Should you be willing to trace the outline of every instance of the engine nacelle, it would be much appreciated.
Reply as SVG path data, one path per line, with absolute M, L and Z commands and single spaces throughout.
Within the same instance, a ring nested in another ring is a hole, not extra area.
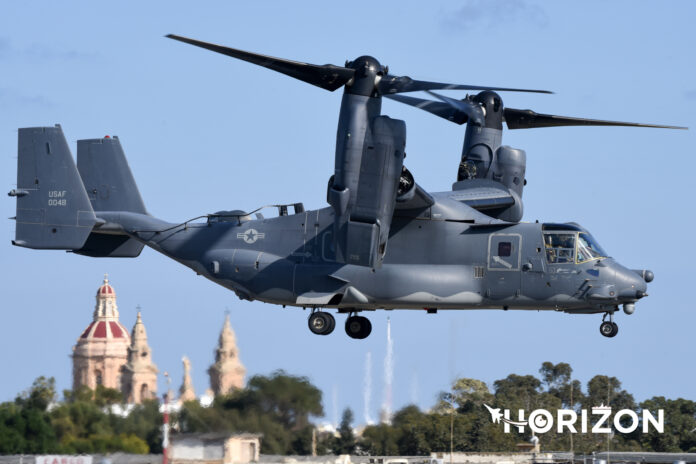
M 501 146 L 496 151 L 496 156 L 495 161 L 491 168 L 492 173 L 490 178 L 501 183 L 508 188 L 516 193 L 518 197 L 522 198 L 522 193 L 525 183 L 526 161 L 526 154 L 524 150 L 514 148 L 507 146 Z

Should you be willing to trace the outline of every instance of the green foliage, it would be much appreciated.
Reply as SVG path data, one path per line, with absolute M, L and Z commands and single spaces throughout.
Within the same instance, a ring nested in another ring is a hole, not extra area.
M 56 403 L 55 382 L 53 378 L 38 377 L 28 390 L 19 395 L 14 402 L 0 403 L 0 454 L 97 453 L 125 452 L 130 453 L 144 453 L 161 451 L 160 425 L 162 420 L 155 401 L 136 406 L 128 417 L 122 417 L 112 414 L 108 408 L 121 402 L 123 396 L 116 390 L 100 387 L 93 391 L 87 388 L 64 392 L 65 402 Z
M 352 424 L 354 418 L 352 410 L 350 408 L 346 408 L 343 412 L 342 417 L 338 431 L 339 435 L 336 439 L 334 447 L 334 454 L 354 454 L 356 446 L 356 440 L 351 423 Z
M 162 424 L 163 420 L 162 415 L 159 411 L 159 404 L 155 399 L 146 400 L 141 404 L 136 406 L 124 420 L 119 431 L 128 436 L 136 436 L 144 440 L 148 450 L 143 453 L 158 454 L 162 452 Z
M 216 398 L 211 407 L 203 408 L 196 402 L 189 402 L 185 404 L 177 419 L 182 432 L 208 432 L 213 431 L 263 433 L 261 452 L 267 454 L 310 454 L 312 437 L 309 416 L 322 416 L 321 392 L 304 377 L 291 376 L 282 371 L 277 371 L 268 376 L 255 376 L 250 379 L 247 388 Z
M 311 384 L 306 377 L 297 377 L 288 375 L 282 370 L 273 373 L 270 377 L 260 376 L 255 376 L 250 379 L 247 390 L 255 406 L 261 409 L 263 413 L 270 415 L 287 427 L 294 429 L 303 428 L 309 424 L 308 415 L 319 416 L 323 415 L 323 408 L 321 402 L 322 395 L 321 391 Z
M 692 452 L 696 445 L 696 402 L 680 398 L 675 400 L 670 400 L 663 397 L 654 397 L 639 404 L 641 409 L 649 409 L 655 414 L 656 409 L 664 409 L 665 425 L 664 433 L 660 434 L 653 430 L 646 434 L 640 434 L 637 438 L 643 448 L 661 452 Z
M 485 405 L 511 410 L 514 420 L 518 409 L 524 409 L 528 415 L 535 409 L 590 409 L 601 404 L 609 405 L 615 410 L 632 409 L 641 417 L 643 408 L 651 411 L 664 410 L 665 433 L 650 432 L 643 435 L 640 427 L 635 433 L 607 435 L 557 433 L 555 428 L 540 436 L 542 449 L 565 450 L 573 449 L 576 453 L 611 450 L 624 451 L 696 452 L 696 402 L 680 398 L 675 400 L 653 397 L 637 405 L 633 397 L 614 376 L 597 375 L 587 382 L 585 392 L 568 364 L 546 362 L 541 365 L 539 376 L 511 374 L 494 382 L 492 391 L 483 381 L 469 378 L 456 379 L 449 391 L 441 393 L 435 406 L 426 412 L 411 404 L 394 413 L 392 423 L 367 426 L 358 440 L 352 430 L 353 414 L 349 408 L 344 411 L 337 436 L 326 432 L 317 437 L 318 453 L 342 454 L 365 453 L 376 455 L 428 455 L 433 452 L 464 451 L 516 451 L 516 443 L 530 439 L 529 427 L 522 436 L 514 429 L 506 435 L 502 424 L 494 424 Z M 134 407 L 125 418 L 110 411 L 122 400 L 120 392 L 101 387 L 94 391 L 86 388 L 64 392 L 65 401 L 56 403 L 55 381 L 39 376 L 30 387 L 11 402 L 0 403 L 0 454 L 101 453 L 123 452 L 134 453 L 161 453 L 161 417 L 156 399 Z M 309 419 L 323 414 L 321 392 L 306 379 L 277 371 L 268 376 L 256 376 L 249 380 L 248 387 L 216 398 L 211 407 L 203 407 L 196 401 L 186 403 L 172 419 L 177 429 L 183 432 L 249 432 L 262 434 L 262 454 L 311 454 L 314 428 Z M 590 428 L 596 418 L 590 417 Z
M 398 441 L 400 437 L 400 431 L 398 428 L 385 424 L 367 426 L 364 430 L 362 436 L 363 446 L 369 454 L 374 455 L 389 456 L 400 455 Z
M 35 380 L 30 388 L 15 399 L 15 403 L 25 408 L 41 411 L 46 411 L 49 405 L 54 401 L 56 396 L 55 385 L 55 379 L 52 377 L 48 379 L 42 376 L 40 376 Z
M 55 398 L 55 380 L 51 378 L 40 377 L 35 380 L 30 388 L 17 397 L 13 403 L 0 403 L 0 454 L 29 454 L 46 453 L 55 449 L 57 445 L 55 434 L 51 426 L 49 415 L 47 411 L 48 407 Z
M 625 390 L 621 390 L 621 382 L 615 377 L 610 377 L 602 375 L 597 375 L 588 382 L 587 390 L 587 394 L 583 407 L 590 408 L 602 404 L 609 405 L 614 409 L 636 409 L 636 404 L 632 395 Z
M 641 409 L 665 410 L 665 434 L 660 434 L 654 431 L 643 435 L 640 428 L 631 435 L 617 433 L 607 442 L 608 435 L 558 433 L 555 428 L 540 436 L 542 449 L 565 450 L 573 449 L 576 453 L 611 450 L 618 451 L 632 450 L 686 452 L 696 449 L 696 403 L 685 399 L 669 400 L 658 396 L 637 405 L 632 395 L 622 388 L 618 378 L 598 375 L 589 380 L 585 393 L 580 382 L 572 377 L 573 371 L 569 364 L 544 362 L 539 370 L 540 376 L 510 374 L 506 378 L 495 381 L 493 393 L 481 380 L 466 378 L 455 380 L 450 391 L 441 393 L 437 403 L 430 412 L 423 412 L 414 406 L 407 406 L 395 414 L 392 425 L 383 424 L 367 427 L 363 433 L 361 446 L 373 454 L 390 455 L 427 455 L 432 452 L 448 452 L 451 446 L 454 451 L 516 451 L 516 443 L 529 440 L 531 433 L 528 427 L 525 434 L 518 434 L 514 428 L 506 435 L 502 424 L 493 424 L 490 415 L 483 405 L 510 410 L 516 420 L 516 409 L 524 409 L 528 415 L 535 409 L 545 409 L 552 411 L 563 408 L 578 410 L 582 407 L 588 410 L 601 404 L 610 405 L 614 410 L 631 409 L 641 415 Z M 590 417 L 590 428 L 594 419 Z
M 71 454 L 107 453 L 120 452 L 138 454 L 146 454 L 150 451 L 146 442 L 140 438 L 132 434 L 128 435 L 124 434 L 115 435 L 109 434 L 93 434 L 83 438 L 79 438 L 67 435 L 61 444 L 60 452 Z

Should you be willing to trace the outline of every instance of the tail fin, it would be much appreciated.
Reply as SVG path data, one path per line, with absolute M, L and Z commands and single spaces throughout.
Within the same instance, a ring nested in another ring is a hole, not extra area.
M 77 167 L 90 200 L 94 211 L 124 211 L 147 214 L 145 207 L 130 169 L 118 137 L 108 138 L 79 140 L 77 147 Z
M 16 232 L 14 245 L 38 249 L 78 249 L 83 246 L 90 232 L 97 221 L 93 210 L 60 126 L 19 129 L 18 140 L 18 167 L 17 188 L 9 193 L 17 198 Z
M 100 211 L 124 211 L 143 214 L 147 214 L 146 210 L 118 137 L 110 138 L 79 140 L 77 146 L 77 167 L 93 209 L 98 215 Z M 92 233 L 82 248 L 75 252 L 79 254 L 95 257 L 137 257 L 143 249 L 143 244 L 125 235 L 120 235 Z

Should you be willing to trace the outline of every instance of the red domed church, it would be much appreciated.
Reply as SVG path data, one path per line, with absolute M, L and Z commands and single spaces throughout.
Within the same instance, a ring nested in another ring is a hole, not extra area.
M 140 403 L 144 400 L 157 397 L 157 378 L 158 370 L 152 360 L 151 350 L 148 344 L 146 331 L 139 311 L 131 335 L 119 320 L 119 314 L 116 302 L 116 293 L 105 274 L 103 283 L 97 290 L 93 320 L 82 333 L 73 348 L 73 391 L 84 386 L 94 390 L 98 385 L 122 391 L 126 403 Z M 216 361 L 209 370 L 212 390 L 215 395 L 226 393 L 233 389 L 243 387 L 245 370 L 238 357 L 235 337 L 230 325 L 229 318 L 226 318 L 215 353 Z

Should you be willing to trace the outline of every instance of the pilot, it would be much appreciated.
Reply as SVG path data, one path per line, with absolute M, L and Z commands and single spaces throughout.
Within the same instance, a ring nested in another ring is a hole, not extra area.
M 557 258 L 556 251 L 553 245 L 553 236 L 550 234 L 544 234 L 544 241 L 546 253 L 547 262 L 552 263 L 557 263 Z
M 558 236 L 559 248 L 559 263 L 567 263 L 572 262 L 573 258 L 574 248 L 574 243 L 575 239 L 574 235 L 567 234 L 563 234 Z

